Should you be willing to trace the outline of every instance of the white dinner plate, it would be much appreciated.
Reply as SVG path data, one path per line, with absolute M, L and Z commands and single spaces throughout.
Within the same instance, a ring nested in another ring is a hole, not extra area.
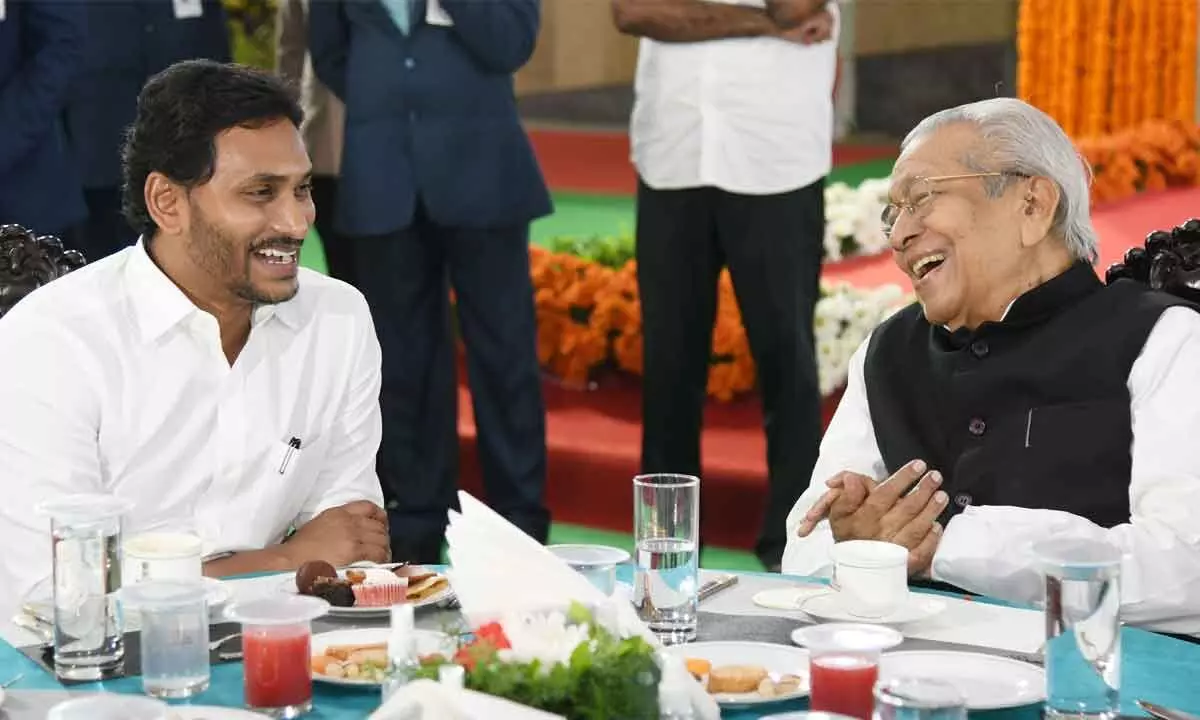
M 352 618 L 381 617 L 388 617 L 391 609 L 387 607 L 341 607 L 331 606 L 328 615 L 334 617 Z M 432 596 L 410 603 L 415 609 L 442 605 L 453 599 L 454 593 L 448 583 L 442 591 Z M 295 580 L 295 574 L 287 575 L 280 585 L 280 591 L 294 594 L 298 593 Z M 384 569 L 390 569 L 398 566 L 398 564 L 369 566 Z M 337 574 L 344 579 L 346 569 L 339 569 Z M 350 569 L 369 569 L 365 566 L 356 566 Z M 438 573 L 444 577 L 445 573 Z
M 786 695 L 767 697 L 754 693 L 726 694 L 714 694 L 713 698 L 723 707 L 749 707 L 791 700 L 807 696 L 809 689 L 809 654 L 807 650 L 789 646 L 767 643 L 726 641 L 722 642 L 699 642 L 669 647 L 665 651 L 684 659 L 706 659 L 714 667 L 736 665 L 760 666 L 768 672 L 768 677 L 776 681 L 784 675 L 792 675 L 801 679 L 797 691 Z
M 268 720 L 269 716 L 243 709 L 213 706 L 176 706 L 171 708 L 165 720 Z
M 887 615 L 879 618 L 866 618 L 852 614 L 846 607 L 842 595 L 837 592 L 827 592 L 809 597 L 800 602 L 799 609 L 810 616 L 823 621 L 863 623 L 887 625 L 900 625 L 924 620 L 943 612 L 947 606 L 945 601 L 935 596 L 918 593 L 909 593 L 904 605 Z
M 1042 668 L 1013 659 L 979 653 L 948 651 L 903 651 L 883 654 L 881 661 L 880 680 L 899 677 L 934 678 L 951 684 L 964 694 L 968 710 L 974 711 L 1013 708 L 1039 703 L 1045 700 L 1046 674 Z
M 390 628 L 359 628 L 361 629 L 341 630 L 315 634 L 311 638 L 311 649 L 313 657 L 322 655 L 327 647 L 334 645 L 365 645 L 387 643 L 390 632 Z M 457 643 L 448 635 L 440 632 L 424 630 L 416 630 L 416 651 L 418 656 L 422 656 L 440 653 L 449 657 L 457 651 Z M 373 681 L 330 677 L 313 672 L 314 681 L 350 687 L 378 687 L 379 683 Z

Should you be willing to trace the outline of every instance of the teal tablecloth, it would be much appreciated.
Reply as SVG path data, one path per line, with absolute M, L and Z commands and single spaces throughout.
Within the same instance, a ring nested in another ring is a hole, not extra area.
M 1144 715 L 1133 701 L 1139 698 L 1200 715 L 1200 646 L 1126 627 L 1123 633 L 1122 711 L 1129 714 Z M 346 689 L 317 683 L 315 687 L 315 710 L 309 717 L 324 720 L 347 720 L 364 718 L 380 704 L 378 692 Z M 15 690 L 63 689 L 55 679 L 9 644 L 0 641 L 0 681 L 23 672 L 24 678 L 11 687 Z M 191 704 L 242 707 L 243 699 L 241 663 L 213 666 L 211 688 L 193 700 Z M 105 691 L 137 694 L 141 692 L 141 678 L 124 678 L 110 682 L 71 686 L 73 690 L 86 692 Z M 979 713 L 980 720 L 1032 720 L 1041 716 L 1040 707 L 1033 706 L 1014 710 Z M 807 709 L 806 700 L 770 705 L 769 713 Z M 765 713 L 757 711 L 725 712 L 723 717 L 732 720 L 755 720 Z M 621 568 L 621 573 L 628 581 L 630 569 Z

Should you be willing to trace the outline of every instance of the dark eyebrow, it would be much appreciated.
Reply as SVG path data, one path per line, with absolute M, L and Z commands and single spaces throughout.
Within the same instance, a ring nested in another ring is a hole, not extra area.
M 289 182 L 292 176 L 270 173 L 259 173 L 248 178 L 242 183 L 246 185 L 260 183 L 264 183 L 272 185 L 277 185 Z M 303 175 L 300 182 L 309 182 L 312 178 L 313 174 L 311 171 Z

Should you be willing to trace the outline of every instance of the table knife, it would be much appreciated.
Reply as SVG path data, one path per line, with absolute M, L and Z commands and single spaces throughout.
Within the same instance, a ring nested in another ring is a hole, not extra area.
M 1169 708 L 1140 699 L 1136 701 L 1138 705 L 1152 716 L 1161 720 L 1200 720 L 1200 717 L 1189 713 Z
M 698 601 L 702 601 L 721 591 L 733 586 L 739 581 L 737 575 L 724 575 L 710 580 L 706 582 L 699 588 L 698 595 Z

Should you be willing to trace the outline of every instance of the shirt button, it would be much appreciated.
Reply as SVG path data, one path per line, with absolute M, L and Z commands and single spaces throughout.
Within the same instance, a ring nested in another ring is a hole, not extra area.
M 982 436 L 986 430 L 986 424 L 984 420 L 980 418 L 974 418 L 969 421 L 968 428 L 969 433 L 975 436 Z
M 973 499 L 971 495 L 964 493 L 959 493 L 954 498 L 954 503 L 961 508 L 965 508 L 971 505 Z
M 971 351 L 974 356 L 981 359 L 985 357 L 989 354 L 990 350 L 988 343 L 984 340 L 977 340 L 971 344 Z
M 416 64 L 414 58 L 405 58 L 404 65 L 407 69 L 412 70 Z

